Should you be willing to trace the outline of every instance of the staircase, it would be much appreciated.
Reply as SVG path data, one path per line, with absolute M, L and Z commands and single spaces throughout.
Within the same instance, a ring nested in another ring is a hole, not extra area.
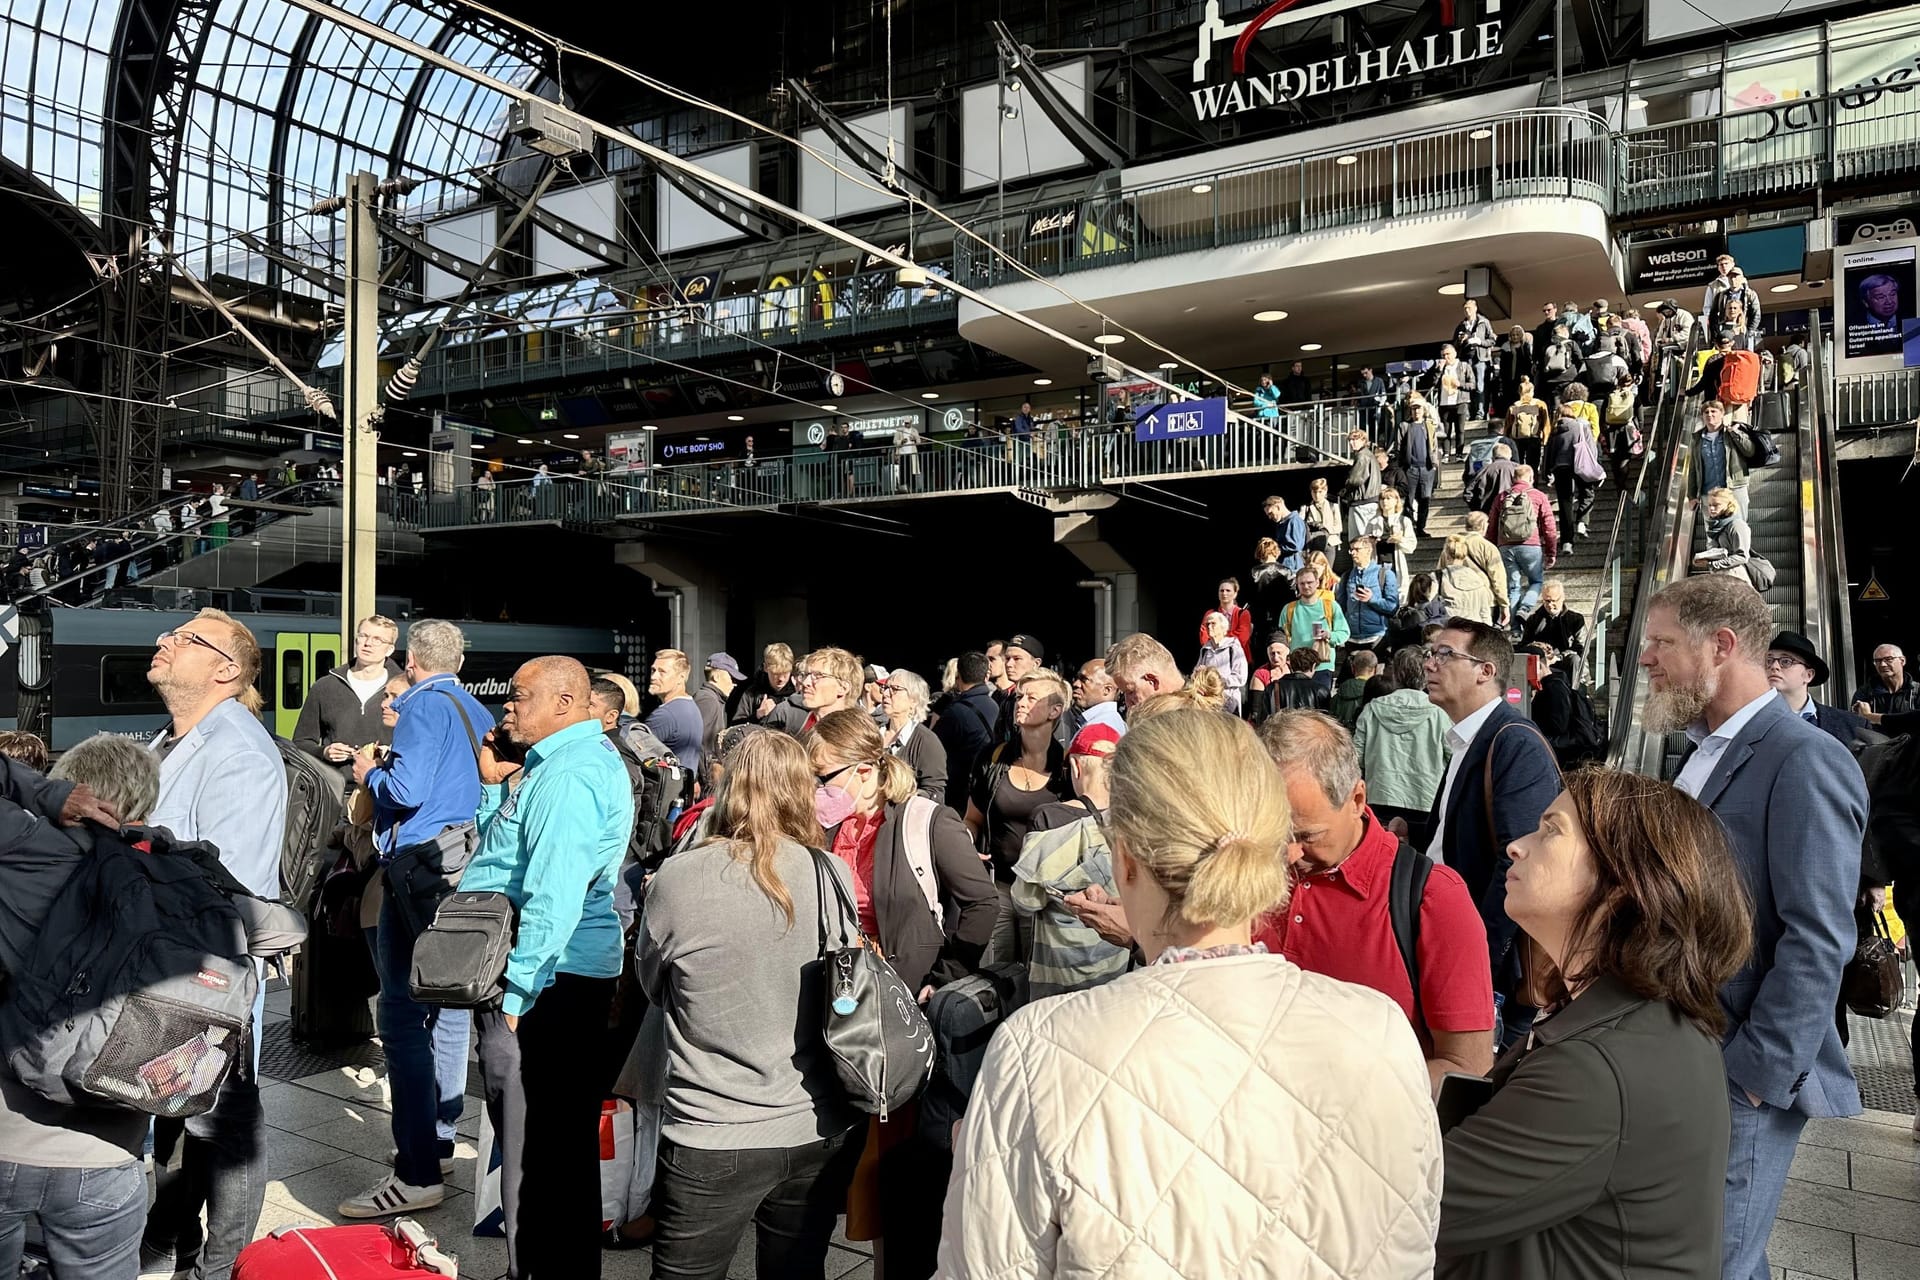
M 1749 472 L 1747 521 L 1751 536 L 1750 551 L 1768 559 L 1776 569 L 1776 582 L 1765 594 L 1776 628 L 1803 632 L 1806 621 L 1802 541 L 1801 481 L 1798 432 L 1784 429 L 1768 415 L 1765 422 L 1782 456 L 1777 464 L 1765 467 L 1755 466 Z M 1693 549 L 1697 552 L 1706 548 L 1704 511 L 1698 511 L 1694 521 Z
M 142 587 L 176 586 L 198 588 L 253 586 L 268 582 L 304 563 L 340 563 L 342 551 L 341 509 L 337 506 L 318 506 L 303 517 L 279 520 L 139 580 Z M 399 528 L 384 511 L 377 518 L 376 563 L 385 566 L 424 554 L 424 539 L 414 530 Z

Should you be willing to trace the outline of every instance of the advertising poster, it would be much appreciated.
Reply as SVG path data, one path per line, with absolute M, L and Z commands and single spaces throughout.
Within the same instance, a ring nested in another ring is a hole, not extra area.
M 1845 293 L 1844 355 L 1848 360 L 1901 355 L 1908 330 L 1915 327 L 1915 247 L 1908 246 L 1844 254 L 1841 286 Z

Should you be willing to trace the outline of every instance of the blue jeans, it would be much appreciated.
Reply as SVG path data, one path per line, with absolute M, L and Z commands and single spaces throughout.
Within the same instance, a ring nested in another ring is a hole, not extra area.
M 1766 1104 L 1754 1108 L 1740 1085 L 1728 1081 L 1731 1125 L 1724 1224 L 1723 1280 L 1766 1280 L 1771 1275 L 1766 1248 L 1807 1116 L 1797 1110 L 1783 1111 Z
M 1544 556 L 1542 548 L 1536 545 L 1501 546 L 1500 554 L 1508 576 L 1508 601 L 1512 617 L 1512 624 L 1517 628 L 1538 603 L 1544 579 Z
M 375 1014 L 386 1057 L 392 1101 L 392 1130 L 397 1150 L 395 1172 L 402 1181 L 414 1186 L 440 1186 L 439 1151 L 455 1140 L 455 1127 L 463 1110 L 467 1073 L 471 1011 L 423 1005 L 410 996 L 409 976 L 414 938 L 390 896 L 383 901 L 377 929 L 367 931 L 380 987 Z
M 131 1161 L 117 1166 L 97 1168 L 48 1168 L 0 1161 L 0 1275 L 11 1277 L 19 1274 L 28 1220 L 38 1219 L 55 1276 L 103 1280 L 135 1280 L 139 1270 L 139 1246 L 146 1215 L 146 1183 L 141 1164 Z

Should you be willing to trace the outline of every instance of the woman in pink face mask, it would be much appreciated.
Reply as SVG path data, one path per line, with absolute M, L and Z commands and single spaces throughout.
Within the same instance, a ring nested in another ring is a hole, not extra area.
M 829 850 L 851 870 L 862 930 L 877 944 L 903 980 L 926 999 L 935 987 L 973 972 L 990 935 L 998 907 L 990 874 L 975 852 L 968 830 L 949 807 L 916 795 L 916 779 L 910 767 L 887 751 L 880 730 L 862 709 L 849 709 L 824 715 L 802 739 L 816 775 L 815 814 L 828 835 Z M 916 868 L 908 846 L 927 849 L 927 864 Z M 949 910 L 958 916 L 950 937 L 945 925 Z

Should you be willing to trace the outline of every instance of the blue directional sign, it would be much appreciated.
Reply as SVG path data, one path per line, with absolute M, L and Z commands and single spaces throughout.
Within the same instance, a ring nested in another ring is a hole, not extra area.
M 1227 402 L 1225 397 L 1149 406 L 1136 417 L 1135 439 L 1139 442 L 1158 441 L 1225 435 L 1227 428 Z

